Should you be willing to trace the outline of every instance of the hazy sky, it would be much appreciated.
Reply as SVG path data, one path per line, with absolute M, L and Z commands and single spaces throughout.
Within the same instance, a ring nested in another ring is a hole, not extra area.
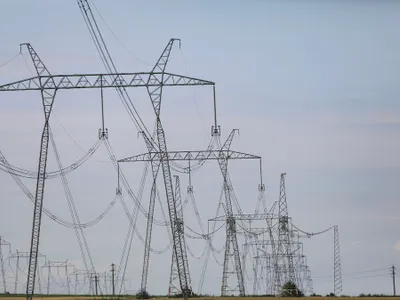
M 168 70 L 216 82 L 218 117 L 224 139 L 234 127 L 241 130 L 232 147 L 237 150 L 262 156 L 268 206 L 279 197 L 279 174 L 286 171 L 289 213 L 297 227 L 314 233 L 337 224 L 340 234 L 344 294 L 375 293 L 391 293 L 389 268 L 392 264 L 400 266 L 400 237 L 397 230 L 400 223 L 398 202 L 400 171 L 399 151 L 400 105 L 397 98 L 400 93 L 400 3 L 396 1 L 242 1 L 114 1 L 96 0 L 95 4 L 108 26 L 96 12 L 96 16 L 119 72 L 149 71 L 171 37 L 182 38 L 182 48 L 174 47 Z M 18 1 L 2 0 L 0 12 L 0 66 L 19 53 L 19 43 L 30 42 L 52 73 L 86 73 L 105 72 L 75 1 Z M 40 94 L 36 92 L 0 93 L 0 149 L 11 163 L 30 170 L 37 168 L 40 136 L 43 124 Z M 100 122 L 99 90 L 60 91 L 56 99 L 51 123 L 63 165 L 70 165 L 95 143 Z M 213 123 L 211 87 L 194 88 L 173 88 L 166 90 L 162 112 L 170 150 L 205 149 L 210 138 L 210 127 Z M 114 198 L 117 178 L 103 144 L 92 159 L 67 177 L 83 223 L 97 217 Z M 13 250 L 28 251 L 32 213 L 32 204 L 7 173 L 0 173 L 0 235 L 12 243 Z M 129 223 L 119 202 L 103 220 L 85 231 L 97 270 L 105 271 L 113 261 L 118 264 Z M 105 91 L 106 123 L 117 159 L 144 152 L 145 147 L 114 91 Z M 324 294 L 333 291 L 333 232 L 304 241 L 304 249 L 313 275 L 315 292 Z M 80 254 L 74 231 L 59 226 L 44 215 L 40 250 L 51 260 L 69 260 L 81 268 Z M 204 226 L 215 214 L 221 187 L 221 176 L 216 164 L 211 163 L 192 175 L 195 195 Z M 233 162 L 230 171 L 236 194 L 243 211 L 251 213 L 257 201 L 259 180 L 257 162 Z M 161 294 L 167 292 L 171 251 L 150 257 L 149 292 Z M 29 77 L 34 72 L 28 53 L 24 50 L 24 56 L 18 56 L 10 63 L 0 68 L 0 84 Z M 70 220 L 60 178 L 47 181 L 44 205 L 57 215 Z M 143 245 L 135 235 L 128 271 L 130 292 L 140 288 Z M 131 95 L 148 127 L 153 127 L 154 117 L 146 90 L 131 90 Z M 211 257 L 202 292 L 219 294 L 222 268 Z M 122 167 L 133 189 L 137 191 L 144 164 L 126 164 Z M 161 250 L 168 246 L 165 227 L 154 226 L 153 249 Z M 189 256 L 195 291 L 205 259 Z M 201 230 L 189 205 L 184 217 L 192 229 Z M 194 256 L 200 256 L 205 246 L 204 242 L 188 240 Z M 15 261 L 11 261 L 8 275 L 9 289 L 13 291 Z M 252 269 L 247 265 L 246 288 L 252 292 Z M 51 147 L 48 170 L 57 170 Z M 145 218 L 139 214 L 139 231 L 145 235 Z M 142 199 L 147 210 L 149 194 L 149 180 Z M 36 181 L 28 179 L 24 181 L 33 193 Z M 187 176 L 180 176 L 184 193 L 188 183 Z M 223 231 L 215 247 L 223 247 Z M 162 212 L 156 207 L 156 219 L 162 219 Z M 161 192 L 162 202 L 166 212 L 165 195 Z M 131 208 L 133 203 L 125 196 Z M 222 253 L 217 258 L 222 262 Z

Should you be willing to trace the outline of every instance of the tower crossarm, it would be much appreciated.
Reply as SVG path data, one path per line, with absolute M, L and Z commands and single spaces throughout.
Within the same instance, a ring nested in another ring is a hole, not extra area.
M 257 220 L 266 220 L 269 218 L 274 218 L 275 216 L 271 214 L 267 213 L 262 213 L 264 214 L 234 214 L 233 217 L 236 220 L 250 221 Z M 226 221 L 227 217 L 228 216 L 223 215 L 208 220 L 209 222 L 214 221 Z
M 170 161 L 192 161 L 196 160 L 200 161 L 207 160 L 217 160 L 223 158 L 228 160 L 233 159 L 252 159 L 254 160 L 261 159 L 261 157 L 250 154 L 229 150 L 203 150 L 201 151 L 168 151 L 166 160 L 167 159 Z M 125 158 L 119 160 L 119 162 L 144 162 L 157 160 L 161 160 L 162 152 L 149 152 L 147 153 L 141 154 Z
M 0 85 L 0 91 L 22 91 L 48 89 L 63 89 L 98 88 L 117 88 L 162 86 L 215 86 L 214 82 L 209 81 L 196 78 L 169 73 L 155 72 L 141 72 L 139 73 L 121 73 L 99 74 L 80 74 L 58 75 L 41 75 L 2 85 Z
M 273 241 L 269 240 L 256 240 L 258 241 L 254 241 L 248 242 L 242 245 L 246 246 L 244 247 L 255 246 L 271 246 L 273 245 Z

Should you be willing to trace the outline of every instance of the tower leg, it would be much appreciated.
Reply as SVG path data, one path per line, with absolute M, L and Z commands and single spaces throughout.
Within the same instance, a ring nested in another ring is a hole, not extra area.
M 140 293 L 144 296 L 147 296 L 147 285 L 148 273 L 150 258 L 150 248 L 152 232 L 153 219 L 154 213 L 155 203 L 157 192 L 157 188 L 156 183 L 158 172 L 160 165 L 160 161 L 152 161 L 151 164 L 153 175 L 153 181 L 152 185 L 150 198 L 149 207 L 146 231 L 144 256 L 143 263 L 142 276 L 141 289 Z
M 5 295 L 7 292 L 6 282 L 5 273 L 3 257 L 2 248 L 3 242 L 2 244 L 2 239 L 0 236 L 0 264 L 2 279 L 3 284 L 3 288 Z
M 45 185 L 49 137 L 49 121 L 56 93 L 56 89 L 50 87 L 56 86 L 53 78 L 44 86 L 43 80 L 39 80 L 41 89 L 42 102 L 45 120 L 41 138 L 39 159 L 38 168 L 36 188 L 33 217 L 30 252 L 26 291 L 26 296 L 27 300 L 31 300 L 33 296 L 35 288 L 35 284 L 37 264 L 39 248 L 40 235 L 43 200 Z M 30 44 L 25 44 L 27 47 L 29 52 L 38 76 L 47 75 L 51 75 L 39 57 Z

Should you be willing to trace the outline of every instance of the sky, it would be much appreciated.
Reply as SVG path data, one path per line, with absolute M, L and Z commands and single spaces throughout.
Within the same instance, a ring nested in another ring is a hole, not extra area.
M 400 162 L 397 158 L 400 148 L 400 105 L 397 98 L 400 93 L 400 3 L 396 1 L 351 0 L 347 1 L 242 0 L 220 1 L 119 1 L 91 0 L 95 15 L 119 72 L 150 71 L 170 38 L 181 38 L 182 45 L 173 49 L 167 71 L 216 82 L 217 115 L 223 139 L 235 128 L 241 129 L 231 149 L 261 156 L 268 207 L 279 198 L 279 174 L 286 172 L 288 210 L 296 226 L 308 232 L 317 232 L 334 225 L 339 225 L 344 294 L 355 295 L 362 293 L 391 293 L 390 266 L 400 266 L 399 201 Z M 21 1 L 2 0 L 0 14 L 0 85 L 32 76 L 34 69 L 26 49 L 19 55 L 19 43 L 30 42 L 52 74 L 100 73 L 105 71 L 75 1 Z M 4 93 L 0 94 L 0 149 L 12 165 L 36 171 L 43 121 L 40 94 L 36 92 Z M 162 104 L 162 117 L 170 150 L 198 150 L 207 148 L 213 123 L 212 87 L 166 88 Z M 98 130 L 101 125 L 100 94 L 99 90 L 59 91 L 50 122 L 63 165 L 67 166 L 78 160 L 97 140 Z M 94 219 L 114 200 L 118 177 L 102 144 L 91 158 L 67 177 L 82 223 Z M 33 205 L 6 172 L 0 174 L 0 235 L 12 244 L 12 251 L 29 251 Z M 119 264 L 129 224 L 119 201 L 102 220 L 84 231 L 98 272 L 109 270 L 111 263 Z M 146 152 L 145 146 L 114 91 L 104 91 L 106 127 L 109 131 L 109 140 L 118 159 Z M 314 281 L 314 292 L 322 294 L 333 292 L 333 231 L 302 241 Z M 51 261 L 68 261 L 83 269 L 78 243 L 73 230 L 63 227 L 43 215 L 40 250 Z M 204 228 L 217 209 L 222 179 L 216 163 L 209 163 L 191 175 L 195 198 Z M 257 203 L 259 178 L 257 161 L 231 162 L 230 173 L 238 201 L 244 212 L 252 213 Z M 168 287 L 171 249 L 162 254 L 151 254 L 148 290 L 153 294 L 166 294 Z M 44 206 L 61 218 L 71 220 L 61 180 L 48 179 L 45 191 Z M 140 288 L 143 253 L 143 244 L 135 234 L 127 271 L 127 292 L 133 293 Z M 188 243 L 193 255 L 189 255 L 193 286 L 196 292 L 204 262 L 204 241 L 189 239 Z M 154 114 L 145 89 L 131 89 L 130 94 L 148 129 L 154 125 Z M 219 294 L 223 268 L 210 257 L 202 293 Z M 135 193 L 138 189 L 144 164 L 125 164 L 121 167 Z M 170 244 L 165 227 L 154 225 L 152 248 L 162 251 Z M 15 260 L 10 259 L 7 268 L 7 288 L 13 292 L 15 277 Z M 184 221 L 197 232 L 201 230 L 193 209 L 187 208 Z M 252 292 L 252 269 L 246 265 L 246 290 Z M 50 146 L 48 170 L 57 170 L 55 156 Z M 151 184 L 148 179 L 143 196 L 143 206 L 147 208 Z M 53 279 L 53 291 L 64 290 L 58 273 Z M 139 213 L 138 228 L 141 235 L 145 235 L 145 217 Z M 167 208 L 161 178 L 159 184 L 162 207 L 167 215 Z M 187 175 L 181 174 L 182 198 L 186 198 Z M 224 228 L 215 240 L 215 248 L 223 248 Z M 163 220 L 163 213 L 157 201 L 155 215 L 157 220 Z M 36 180 L 22 179 L 33 193 Z M 134 205 L 124 189 L 124 198 L 132 210 Z M 23 291 L 25 277 L 20 275 L 18 290 Z M 21 263 L 21 274 L 26 272 L 26 264 Z M 223 255 L 217 253 L 217 258 L 221 263 Z

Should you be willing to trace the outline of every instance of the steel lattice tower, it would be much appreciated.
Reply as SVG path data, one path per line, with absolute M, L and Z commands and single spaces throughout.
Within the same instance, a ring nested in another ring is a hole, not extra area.
M 186 275 L 188 279 L 188 284 L 190 289 L 189 294 L 192 294 L 191 280 L 187 255 L 186 247 L 186 243 L 184 235 L 184 223 L 182 201 L 181 195 L 180 180 L 178 175 L 174 175 L 175 179 L 175 199 L 177 210 L 177 216 L 178 220 L 176 221 L 180 224 L 179 228 L 182 238 L 182 245 L 184 261 L 185 265 Z M 168 295 L 171 296 L 179 294 L 183 292 L 180 289 L 177 281 L 178 277 L 178 272 L 176 264 L 176 259 L 175 254 L 173 251 L 172 254 L 169 286 Z
M 223 184 L 225 195 L 227 213 L 223 220 L 227 223 L 227 231 L 225 255 L 223 274 L 223 282 L 221 292 L 223 296 L 230 292 L 239 291 L 240 295 L 245 295 L 242 267 L 240 263 L 240 259 L 236 233 L 236 221 L 233 214 L 231 195 L 233 189 L 227 171 L 228 160 L 237 160 L 250 159 L 261 160 L 261 157 L 240 152 L 230 150 L 231 143 L 235 132 L 238 130 L 233 130 L 226 140 L 223 146 L 218 150 L 188 151 L 170 151 L 165 153 L 160 151 L 136 155 L 119 160 L 119 162 L 146 162 L 164 159 L 170 161 L 199 161 L 214 160 L 218 161 L 221 170 L 223 175 Z M 238 282 L 238 286 L 230 289 L 228 285 L 228 279 L 231 275 L 235 276 Z M 229 270 L 229 258 L 234 258 L 234 266 L 233 271 Z
M 244 281 L 241 263 L 237 238 L 236 223 L 233 212 L 231 195 L 233 188 L 228 176 L 228 159 L 222 156 L 218 161 L 223 177 L 223 187 L 225 198 L 227 219 L 226 220 L 226 234 L 225 251 L 223 267 L 223 274 L 221 290 L 221 296 L 228 296 L 230 292 L 234 292 L 239 291 L 239 296 L 245 296 L 245 292 Z M 224 150 L 229 150 L 235 133 L 237 130 L 234 129 L 228 137 L 221 149 Z M 231 275 L 236 275 L 238 283 L 237 288 L 229 288 L 228 281 L 228 277 Z M 234 270 L 229 270 L 229 260 L 233 257 L 234 261 Z
M 334 228 L 334 293 L 337 297 L 342 290 L 342 279 L 341 266 L 340 253 L 339 232 L 338 225 L 335 225 Z
M 61 269 L 65 270 L 64 271 L 65 278 L 66 282 L 66 288 L 69 295 L 71 295 L 71 286 L 70 277 L 69 275 L 74 273 L 69 272 L 70 268 L 71 269 L 75 270 L 75 266 L 67 261 L 46 261 L 46 264 L 42 267 L 48 269 L 48 275 L 47 273 L 48 279 L 47 277 L 48 282 L 47 287 L 47 293 L 49 296 L 50 292 L 50 285 L 51 271 L 53 268 L 57 269 L 57 273 Z
M 31 299 L 34 293 L 37 264 L 39 249 L 39 245 L 41 221 L 45 184 L 49 139 L 50 135 L 49 120 L 57 89 L 55 87 L 55 83 L 53 79 L 49 79 L 49 81 L 43 81 L 40 77 L 39 84 L 42 98 L 42 102 L 45 118 L 41 140 L 40 147 L 38 170 L 34 209 L 30 251 L 28 272 L 26 292 L 27 299 Z M 27 47 L 31 57 L 38 76 L 50 76 L 50 74 L 46 67 L 30 44 L 25 44 Z
M 289 219 L 287 202 L 286 198 L 285 177 L 286 173 L 282 173 L 280 183 L 280 193 L 278 207 L 279 211 L 278 220 L 278 240 L 277 259 L 280 261 L 278 273 L 276 277 L 276 285 L 279 290 L 286 282 L 290 281 L 295 283 L 296 281 L 295 271 L 293 261 L 292 244 L 292 240 L 291 236 Z
M 11 247 L 10 243 L 9 243 L 6 241 L 0 236 L 0 264 L 2 280 L 4 293 L 5 295 L 7 292 L 6 279 L 5 272 L 3 256 L 2 246 L 8 246 L 9 248 Z
M 149 216 L 147 221 L 144 256 L 142 274 L 141 291 L 142 295 L 147 293 L 147 286 L 148 272 L 150 260 L 150 248 L 155 204 L 157 192 L 156 182 L 158 174 L 160 168 L 161 160 L 152 160 L 151 164 L 153 180 L 150 197 L 149 208 Z M 166 68 L 173 45 L 175 41 L 179 41 L 181 40 L 172 38 L 168 43 L 154 67 L 152 72 L 160 71 L 164 73 Z M 146 87 L 152 103 L 155 103 L 155 110 L 157 109 L 159 113 L 161 107 L 162 91 L 162 85 L 148 86 Z M 156 151 L 156 149 L 149 138 L 142 132 L 149 153 Z M 154 77 L 153 80 L 156 84 L 157 82 Z M 183 255 L 185 256 L 186 251 Z M 178 277 L 179 279 L 179 272 Z
M 174 241 L 174 250 L 177 254 L 180 283 L 183 291 L 189 291 L 184 268 L 180 238 L 177 231 L 175 202 L 172 187 L 172 180 L 169 165 L 165 136 L 160 117 L 161 92 L 163 87 L 170 86 L 214 86 L 215 82 L 159 71 L 159 67 L 164 65 L 163 57 L 151 72 L 125 73 L 89 74 L 51 75 L 30 44 L 26 44 L 36 69 L 38 76 L 14 82 L 0 86 L 0 91 L 41 91 L 45 120 L 41 141 L 36 192 L 35 197 L 30 254 L 28 272 L 28 279 L 26 293 L 28 300 L 32 299 L 34 292 L 37 264 L 37 256 L 39 247 L 43 197 L 45 184 L 48 147 L 50 134 L 49 121 L 51 111 L 56 92 L 60 90 L 83 89 L 94 89 L 115 88 L 121 94 L 126 94 L 126 87 L 145 87 L 149 89 L 157 121 L 157 142 L 151 141 L 154 147 L 162 154 L 160 162 L 164 175 L 164 181 L 167 198 L 168 207 Z M 129 106 L 131 112 L 135 109 Z M 152 136 L 146 136 L 150 140 Z

